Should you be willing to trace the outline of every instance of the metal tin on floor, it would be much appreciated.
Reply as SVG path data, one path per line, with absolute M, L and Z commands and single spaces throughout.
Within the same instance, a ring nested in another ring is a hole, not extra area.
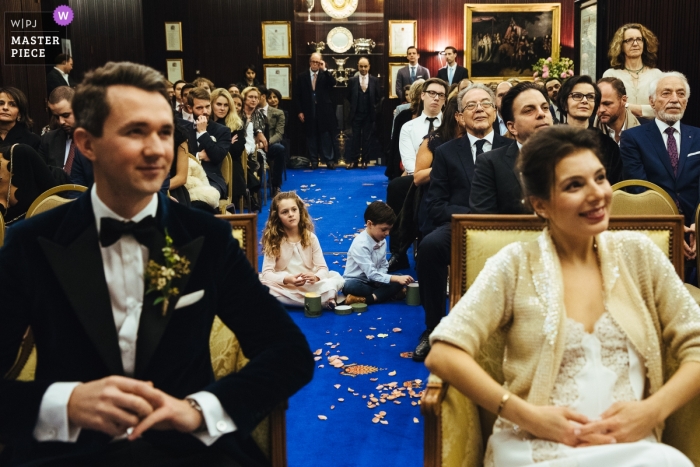
M 364 312 L 368 310 L 367 304 L 363 303 L 353 303 L 351 306 L 353 312 L 355 312 L 359 313 Z
M 352 306 L 344 305 L 337 305 L 334 310 L 335 314 L 340 315 L 348 315 L 352 313 L 353 312 L 353 308 Z

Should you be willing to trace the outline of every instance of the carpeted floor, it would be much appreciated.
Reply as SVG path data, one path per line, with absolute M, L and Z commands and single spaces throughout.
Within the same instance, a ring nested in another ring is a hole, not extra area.
M 423 423 L 418 402 L 428 376 L 427 368 L 399 354 L 413 350 L 424 327 L 423 307 L 409 306 L 402 301 L 370 306 L 366 313 L 341 316 L 326 311 L 321 318 L 305 318 L 302 309 L 289 309 L 290 314 L 305 334 L 313 350 L 318 353 L 317 368 L 312 382 L 290 399 L 287 414 L 287 438 L 289 467 L 421 466 L 423 457 Z M 363 213 L 368 203 L 385 198 L 387 181 L 382 167 L 348 171 L 341 167 L 334 171 L 322 169 L 311 171 L 288 170 L 288 178 L 282 190 L 295 190 L 307 202 L 329 268 L 342 273 L 347 251 L 355 233 L 364 227 Z M 258 219 L 259 239 L 268 214 L 269 199 Z M 329 360 L 333 355 L 341 358 L 345 368 L 334 368 Z M 403 272 L 416 277 L 414 268 Z

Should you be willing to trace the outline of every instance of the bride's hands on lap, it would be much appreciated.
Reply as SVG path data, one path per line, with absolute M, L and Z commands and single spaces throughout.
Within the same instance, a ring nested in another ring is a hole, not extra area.
M 545 406 L 531 406 L 532 415 L 526 417 L 522 422 L 518 423 L 514 420 L 511 420 L 517 424 L 524 430 L 538 438 L 553 441 L 575 447 L 579 445 L 581 441 L 578 435 L 582 426 L 589 421 L 587 417 L 567 407 Z M 508 414 L 504 410 L 504 415 Z
M 586 446 L 618 442 L 632 442 L 640 440 L 649 435 L 661 419 L 659 413 L 647 399 L 643 401 L 619 402 L 613 404 L 601 415 L 601 419 L 587 424 L 581 428 L 580 438 L 582 442 L 581 446 Z

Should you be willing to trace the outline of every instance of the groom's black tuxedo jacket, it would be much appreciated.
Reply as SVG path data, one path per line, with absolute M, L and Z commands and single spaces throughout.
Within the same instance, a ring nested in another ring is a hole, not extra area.
M 280 304 L 261 283 L 232 234 L 228 223 L 179 205 L 160 194 L 157 223 L 168 232 L 180 254 L 191 260 L 191 274 L 179 283 L 180 296 L 204 289 L 204 297 L 194 304 L 175 310 L 176 299 L 172 299 L 165 318 L 153 295 L 145 295 L 138 333 L 135 375 L 136 379 L 152 381 L 154 386 L 179 399 L 203 389 L 214 394 L 235 423 L 238 431 L 221 437 L 212 447 L 224 450 L 246 467 L 267 464 L 248 434 L 278 404 L 308 382 L 312 376 L 314 363 L 307 341 Z M 42 397 L 49 385 L 58 381 L 91 381 L 111 375 L 123 375 L 120 351 L 104 272 L 89 190 L 75 201 L 11 227 L 0 253 L 0 375 L 4 375 L 14 362 L 24 331 L 31 325 L 35 337 L 38 357 L 35 382 L 0 380 L 0 443 L 8 444 L 13 456 L 11 466 L 34 460 L 67 457 L 99 451 L 111 441 L 107 434 L 83 429 L 77 443 L 37 442 L 32 438 Z M 210 361 L 209 336 L 215 314 L 236 334 L 250 363 L 240 371 L 215 382 Z M 191 435 L 173 431 L 144 433 L 144 440 L 177 452 L 194 452 L 206 446 Z M 151 249 L 150 258 L 163 264 L 160 246 Z

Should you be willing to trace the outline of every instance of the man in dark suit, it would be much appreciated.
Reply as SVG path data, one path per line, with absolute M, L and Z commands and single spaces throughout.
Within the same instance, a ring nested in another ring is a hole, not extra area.
M 77 84 L 69 75 L 69 74 L 73 68 L 73 60 L 71 56 L 62 53 L 57 56 L 55 60 L 55 65 L 53 69 L 49 71 L 46 78 L 47 84 L 47 96 L 49 96 L 54 89 L 60 86 L 68 86 L 74 88 Z
M 222 199 L 227 196 L 227 187 L 221 171 L 221 165 L 230 148 L 232 136 L 229 128 L 209 119 L 211 112 L 211 106 L 208 91 L 202 88 L 193 88 L 187 95 L 188 106 L 192 109 L 192 115 L 194 119 L 194 123 L 179 118 L 178 123 L 188 134 L 188 147 L 189 153 L 195 155 L 202 163 L 202 167 L 206 172 L 210 185 L 219 190 Z
M 428 69 L 419 65 L 418 61 L 420 57 L 418 50 L 414 45 L 407 48 L 407 59 L 409 63 L 398 71 L 395 86 L 395 90 L 400 102 L 404 102 L 404 86 L 412 84 L 418 79 L 422 79 L 426 80 L 430 78 L 430 73 Z
M 646 180 L 662 187 L 674 201 L 685 218 L 685 232 L 691 234 L 683 246 L 686 259 L 694 259 L 696 252 L 694 234 L 695 227 L 694 218 L 699 199 L 698 194 L 700 175 L 700 128 L 685 125 L 680 123 L 687 106 L 690 89 L 687 79 L 683 74 L 676 72 L 668 72 L 651 85 L 650 102 L 655 114 L 654 122 L 625 130 L 621 135 L 620 149 L 623 166 L 623 179 L 637 179 Z
M 303 72 L 297 77 L 293 99 L 294 112 L 302 123 L 307 141 L 309 159 L 314 169 L 318 168 L 319 160 L 325 161 L 328 169 L 334 170 L 336 166 L 333 148 L 333 136 L 336 132 L 338 127 L 335 112 L 335 107 L 332 102 L 331 91 L 336 83 L 335 79 L 326 69 L 321 53 L 313 53 L 309 59 L 310 69 Z
M 495 118 L 495 97 L 491 89 L 480 83 L 475 83 L 458 93 L 459 124 L 465 129 L 466 133 L 463 137 L 443 144 L 435 151 L 431 174 L 431 181 L 426 200 L 428 215 L 435 229 L 424 237 L 419 246 L 419 252 L 417 270 L 420 287 L 421 299 L 425 312 L 426 327 L 413 354 L 414 361 L 424 361 L 430 349 L 428 338 L 431 332 L 445 314 L 446 310 L 446 300 L 447 270 L 450 263 L 451 243 L 451 218 L 453 214 L 470 214 L 469 199 L 474 171 L 474 161 L 486 151 L 510 144 L 511 140 L 502 137 L 493 131 L 492 124 Z
M 508 130 L 505 121 L 502 116 L 501 111 L 501 107 L 502 99 L 506 94 L 512 87 L 511 83 L 507 81 L 503 81 L 497 85 L 495 94 L 496 98 L 496 108 L 497 114 L 493 124 L 493 128 L 500 136 L 505 136 Z
M 457 50 L 454 46 L 447 46 L 443 53 L 446 60 L 446 66 L 439 69 L 437 77 L 447 82 L 450 86 L 455 83 L 459 83 L 461 80 L 469 78 L 468 70 L 464 67 L 456 64 Z
M 357 168 L 360 162 L 365 169 L 368 163 L 370 142 L 375 121 L 376 109 L 381 99 L 381 95 L 379 87 L 379 81 L 376 77 L 369 74 L 370 66 L 368 57 L 361 57 L 358 61 L 358 67 L 359 75 L 351 78 L 348 83 L 350 108 L 349 119 L 352 126 L 352 147 L 346 160 L 347 164 L 346 169 Z
M 564 114 L 560 110 L 558 105 L 559 97 L 559 93 L 562 87 L 562 83 L 560 79 L 556 77 L 549 77 L 545 82 L 546 89 L 550 106 L 550 112 L 553 118 L 554 124 L 560 124 L 563 120 Z
M 110 63 L 88 74 L 72 103 L 76 116 L 75 142 L 94 166 L 96 185 L 74 202 L 28 220 L 13 228 L 0 252 L 0 373 L 4 374 L 13 363 L 26 328 L 31 325 L 37 349 L 36 379 L 30 383 L 0 379 L 0 438 L 11 455 L 10 465 L 156 465 L 259 466 L 270 465 L 248 436 L 253 428 L 277 405 L 311 379 L 314 363 L 306 340 L 286 312 L 259 281 L 227 224 L 156 194 L 173 161 L 173 117 L 162 75 L 145 66 L 126 63 Z M 235 333 L 249 362 L 244 369 L 214 382 L 209 350 L 209 335 L 216 315 Z M 190 262 L 177 276 L 160 274 L 160 266 L 173 262 L 184 267 L 183 260 Z M 106 115 L 94 114 L 94 108 L 108 108 Z M 161 291 L 149 287 L 166 283 Z
M 543 89 L 531 82 L 522 82 L 511 88 L 501 100 L 501 113 L 516 141 L 511 144 L 485 153 L 476 159 L 469 201 L 471 212 L 475 214 L 522 214 L 526 212 L 524 208 L 520 179 L 515 168 L 515 163 L 520 149 L 530 136 L 540 129 L 550 127 L 553 123 L 548 107 L 548 98 Z
M 72 100 L 75 93 L 74 89 L 64 85 L 57 88 L 50 94 L 47 105 L 54 117 L 59 123 L 60 127 L 44 134 L 41 138 L 41 144 L 38 153 L 48 166 L 60 168 L 70 175 L 75 149 L 75 145 L 72 137 L 75 120 L 72 109 Z

